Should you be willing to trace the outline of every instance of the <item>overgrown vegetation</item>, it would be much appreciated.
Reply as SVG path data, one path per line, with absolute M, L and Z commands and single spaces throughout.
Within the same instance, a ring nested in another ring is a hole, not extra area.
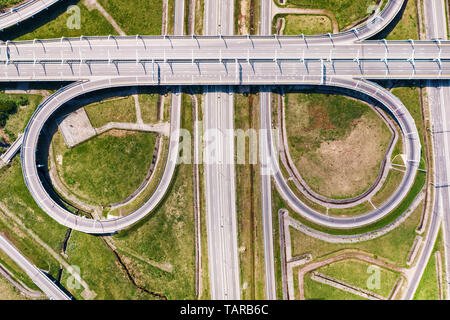
M 0 11 L 7 11 L 3 9 L 5 9 L 16 5 L 24 1 L 22 0 L 0 0 Z
M 288 0 L 287 3 L 289 7 L 297 7 L 313 9 L 324 9 L 333 12 L 339 25 L 340 30 L 371 14 L 377 1 L 373 0 Z
M 18 108 L 18 107 L 25 106 L 29 104 L 29 100 L 26 96 L 22 95 L 18 95 L 14 96 L 10 95 L 7 95 L 3 93 L 0 93 L 0 127 L 4 127 L 7 121 L 11 115 L 17 112 Z
M 58 148 L 55 152 L 61 159 L 62 177 L 69 190 L 82 199 L 86 199 L 90 203 L 104 206 L 124 200 L 136 190 L 144 180 L 149 170 L 152 159 L 151 155 L 155 145 L 155 135 L 151 133 L 120 131 L 112 130 L 71 149 L 66 148 L 62 142 L 54 145 Z

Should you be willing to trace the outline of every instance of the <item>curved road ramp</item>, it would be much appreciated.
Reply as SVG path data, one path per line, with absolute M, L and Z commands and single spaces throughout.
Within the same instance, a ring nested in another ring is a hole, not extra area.
M 4 251 L 20 268 L 26 272 L 26 273 L 37 286 L 52 300 L 71 300 L 71 298 L 59 287 L 39 269 L 35 266 L 25 257 L 4 237 L 0 234 L 0 250 Z

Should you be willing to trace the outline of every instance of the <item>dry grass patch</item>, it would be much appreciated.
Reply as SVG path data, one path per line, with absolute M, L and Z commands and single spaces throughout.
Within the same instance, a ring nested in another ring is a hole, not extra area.
M 352 197 L 362 193 L 374 183 L 377 177 L 391 137 L 391 133 L 383 121 L 367 104 L 348 98 L 340 96 L 315 94 L 297 94 L 288 96 L 286 108 L 287 134 L 291 154 L 300 173 L 312 189 L 325 196 L 335 198 L 341 198 Z

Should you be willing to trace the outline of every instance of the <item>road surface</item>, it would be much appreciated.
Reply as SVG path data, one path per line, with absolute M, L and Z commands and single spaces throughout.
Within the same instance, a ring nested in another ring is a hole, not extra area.
M 240 300 L 240 276 L 238 247 L 234 155 L 234 99 L 231 87 L 207 87 L 204 99 L 204 131 L 207 135 L 206 139 L 211 138 L 211 142 L 205 141 L 205 148 L 204 171 L 206 191 L 206 214 L 208 241 L 209 269 L 211 298 L 215 300 Z M 205 3 L 205 35 L 212 35 L 223 34 L 230 35 L 234 34 L 234 0 L 210 0 Z
M 259 151 L 260 155 L 261 189 L 261 203 L 263 222 L 264 244 L 265 276 L 266 300 L 273 300 L 277 299 L 276 292 L 275 263 L 273 243 L 273 226 L 272 203 L 272 196 L 271 173 L 268 175 L 266 164 L 262 159 L 268 159 L 268 140 L 260 133 Z M 260 35 L 270 35 L 272 27 L 272 1 L 261 0 L 261 14 Z M 260 130 L 267 130 L 266 126 L 267 122 L 265 116 L 271 113 L 271 94 L 262 90 L 260 93 Z
M 55 300 L 71 300 L 71 298 L 39 269 L 35 266 L 25 257 L 4 237 L 0 234 L 0 250 L 4 251 L 31 279 L 50 299 Z
M 450 160 L 450 148 L 449 139 L 450 115 L 446 108 L 450 103 L 450 81 L 439 81 L 437 82 L 428 82 L 427 90 L 432 119 L 432 126 L 434 150 L 434 181 L 435 187 L 433 208 L 430 220 L 430 226 L 428 233 L 422 252 L 415 268 L 413 276 L 408 286 L 405 298 L 409 300 L 413 299 L 418 286 L 422 278 L 423 273 L 431 257 L 442 221 L 445 250 L 442 254 L 445 258 L 444 264 L 447 278 L 445 282 L 450 283 L 450 276 L 448 272 L 450 264 L 449 259 L 450 249 L 449 245 L 450 233 L 450 192 L 449 188 Z M 445 1 L 424 0 L 425 18 L 425 22 L 427 37 L 431 39 L 447 39 L 447 20 L 445 16 Z M 447 291 L 446 296 L 449 297 L 447 285 Z
M 18 6 L 9 9 L 4 13 L 0 15 L 0 30 L 3 30 L 20 23 L 30 18 L 44 10 L 59 2 L 64 0 L 31 0 L 23 3 Z

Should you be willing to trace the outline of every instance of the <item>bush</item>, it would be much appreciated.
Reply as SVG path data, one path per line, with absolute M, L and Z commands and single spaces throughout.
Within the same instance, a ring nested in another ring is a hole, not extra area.
M 4 126 L 9 117 L 9 116 L 17 111 L 17 104 L 15 101 L 6 99 L 1 97 L 0 102 L 0 126 Z

